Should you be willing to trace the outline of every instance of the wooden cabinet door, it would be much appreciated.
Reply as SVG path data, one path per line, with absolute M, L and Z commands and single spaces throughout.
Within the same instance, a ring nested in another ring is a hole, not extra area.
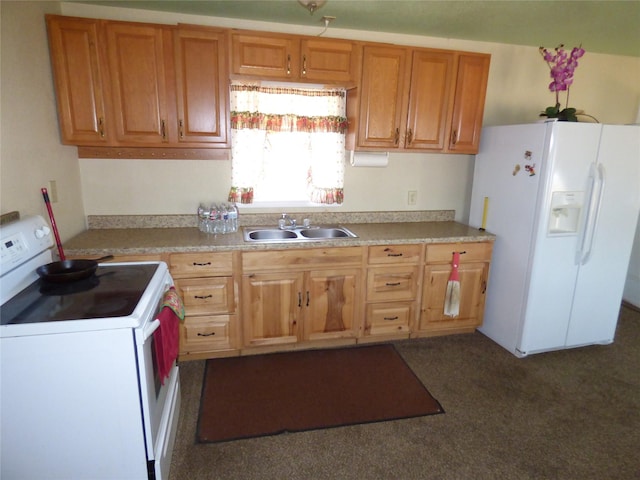
M 136 145 L 145 146 L 169 142 L 169 116 L 167 88 L 165 73 L 165 43 L 165 30 L 157 26 L 142 24 L 131 24 L 124 22 L 108 22 L 106 28 L 109 68 L 111 76 L 115 126 L 115 136 L 118 143 L 130 146 Z
M 322 82 L 341 82 L 347 84 L 355 81 L 354 77 L 354 73 L 356 61 L 356 50 L 355 45 L 351 42 L 339 40 L 316 38 L 318 39 L 303 39 L 301 42 L 301 64 L 300 77 L 304 79 Z
M 263 77 L 285 79 L 297 78 L 300 70 L 299 57 L 299 40 L 292 37 L 282 36 L 268 36 L 241 34 L 232 34 L 232 73 L 240 75 L 249 75 Z
M 363 52 L 363 73 L 362 77 L 358 134 L 358 146 L 363 147 L 371 147 L 395 150 L 401 147 L 401 133 L 405 129 L 403 121 L 406 117 L 407 95 L 409 76 L 407 69 L 409 50 L 404 48 L 365 46 Z
M 303 297 L 303 307 L 305 311 L 305 319 L 303 333 L 303 340 L 308 341 L 342 338 L 356 338 L 358 334 L 358 327 L 356 320 L 357 309 L 362 302 L 358 301 L 360 286 L 361 273 L 360 269 L 336 269 L 334 270 L 322 270 L 309 272 Z
M 459 54 L 458 59 L 457 77 L 448 150 L 457 153 L 477 153 L 480 139 L 490 60 L 490 56 L 481 54 Z
M 422 149 L 443 150 L 445 146 L 447 119 L 454 72 L 454 54 L 447 52 L 434 52 L 419 50 L 413 53 L 408 117 L 404 141 L 404 149 Z
M 228 146 L 227 114 L 228 110 L 228 80 L 226 34 L 210 29 L 179 27 L 174 36 L 176 82 L 178 143 L 183 144 L 223 144 L 219 146 Z
M 99 20 L 51 16 L 47 16 L 50 53 L 57 96 L 57 106 L 63 144 L 80 145 L 105 145 L 109 136 L 105 125 L 106 115 L 103 68 L 100 60 L 99 51 L 101 43 L 99 37 Z
M 450 330 L 456 330 L 468 328 L 470 331 L 481 324 L 487 283 L 488 263 L 461 263 L 459 267 L 460 291 L 460 306 L 459 315 L 452 317 L 444 316 L 444 308 L 447 286 L 451 270 L 451 265 L 425 265 L 424 284 L 421 313 L 419 323 L 419 330 L 424 331 L 446 333 Z
M 258 273 L 243 276 L 242 282 L 243 330 L 244 346 L 264 346 L 295 343 L 298 341 L 299 319 L 303 302 L 303 273 L 299 272 L 291 273 Z

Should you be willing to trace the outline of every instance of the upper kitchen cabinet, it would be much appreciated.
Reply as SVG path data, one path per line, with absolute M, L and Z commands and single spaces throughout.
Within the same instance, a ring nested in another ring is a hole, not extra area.
M 211 148 L 229 148 L 228 121 L 228 42 L 226 30 L 186 25 L 173 26 L 55 16 L 47 16 L 47 22 L 63 143 L 80 146 L 80 156 L 131 158 L 218 158 Z M 162 148 L 158 152 L 151 147 Z
M 57 97 L 57 106 L 62 140 L 63 144 L 80 145 L 107 145 L 110 131 L 106 127 L 105 75 L 99 49 L 100 21 L 91 19 L 46 16 L 51 59 Z
M 231 36 L 232 50 L 232 75 L 243 77 L 254 77 L 274 80 L 303 81 L 350 85 L 356 82 L 358 68 L 358 47 L 352 42 L 344 40 L 300 37 L 291 35 L 279 35 L 260 32 L 234 32 Z
M 490 61 L 490 55 L 484 54 L 460 53 L 458 57 L 458 63 L 453 110 L 449 140 L 448 150 L 455 153 L 477 153 L 478 149 L 483 116 Z
M 363 54 L 363 72 L 359 92 L 350 92 L 350 129 L 347 139 L 348 149 L 368 150 L 444 152 L 471 153 L 476 149 L 481 125 L 489 63 L 489 55 L 470 54 L 448 51 L 386 46 L 366 45 Z
M 408 85 L 410 74 L 406 66 L 410 63 L 409 49 L 402 48 L 375 46 L 366 46 L 363 50 L 363 74 L 359 96 L 360 104 L 358 120 L 358 146 L 387 149 L 396 149 L 401 148 L 401 127 L 406 116 L 406 107 L 408 96 Z
M 171 52 L 171 31 L 160 26 L 122 22 L 106 22 L 105 29 L 107 43 L 108 65 L 111 78 L 111 87 L 113 106 L 113 122 L 115 126 L 115 140 L 118 145 L 151 146 L 170 142 L 169 131 L 174 122 L 175 114 L 170 108 L 166 64 Z
M 179 26 L 174 35 L 178 136 L 178 143 L 195 144 L 228 146 L 228 89 L 227 38 L 224 31 L 205 28 Z

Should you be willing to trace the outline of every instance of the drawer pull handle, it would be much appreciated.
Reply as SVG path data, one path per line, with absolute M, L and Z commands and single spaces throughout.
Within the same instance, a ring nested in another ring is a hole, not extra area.
M 464 251 L 460 251 L 456 253 L 458 253 L 462 255 L 462 254 L 466 254 L 468 252 Z M 456 252 L 455 252 L 455 251 L 451 253 L 455 254 Z
M 404 255 L 402 253 L 398 253 L 394 254 L 390 253 L 386 255 L 389 257 L 400 257 Z
M 298 292 L 298 307 L 301 307 L 302 300 L 302 296 L 301 292 Z
M 201 263 L 193 262 L 193 266 L 206 266 L 211 265 L 211 262 Z
M 383 316 L 384 320 L 389 321 L 398 320 L 399 317 L 397 316 L 393 316 L 395 317 L 384 317 Z
M 201 333 L 197 333 L 197 336 L 204 336 L 202 337 L 214 336 L 215 334 L 215 332 L 210 333 L 206 334 Z
M 212 294 L 208 294 L 210 295 L 202 296 L 194 295 L 194 298 L 197 299 L 205 299 L 212 298 L 213 296 Z
M 401 284 L 401 282 L 396 282 L 392 283 L 388 282 L 384 285 L 391 287 L 392 286 L 400 286 Z
M 308 290 L 306 293 L 306 305 L 308 308 L 310 301 L 310 293 Z

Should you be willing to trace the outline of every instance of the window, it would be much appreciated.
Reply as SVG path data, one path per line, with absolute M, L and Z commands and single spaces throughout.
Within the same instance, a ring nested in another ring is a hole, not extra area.
M 280 87 L 233 83 L 231 87 L 231 128 L 232 184 L 229 200 L 246 204 L 256 202 L 311 202 L 317 204 L 341 204 L 343 199 L 344 164 L 346 120 L 346 91 L 338 89 L 323 89 L 304 87 Z

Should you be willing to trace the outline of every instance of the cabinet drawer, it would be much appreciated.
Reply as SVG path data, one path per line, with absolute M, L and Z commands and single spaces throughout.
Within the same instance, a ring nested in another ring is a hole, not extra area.
M 180 352 L 182 355 L 189 353 L 233 348 L 230 329 L 235 316 L 225 315 L 220 315 L 216 316 L 206 316 L 186 317 L 184 321 L 180 326 Z
M 385 335 L 397 333 L 409 333 L 410 329 L 409 325 L 413 316 L 414 306 L 414 302 L 398 302 L 392 303 L 371 304 L 367 305 L 365 335 Z
M 422 245 L 382 245 L 378 246 L 371 246 L 368 250 L 368 260 L 369 264 L 407 263 L 416 264 L 420 263 L 422 256 Z
M 233 265 L 232 258 L 232 252 L 220 252 L 218 253 L 179 253 L 170 255 L 169 265 L 171 274 L 174 278 L 187 277 L 200 277 L 211 276 L 232 275 Z
M 412 267 L 401 266 L 401 267 L 369 267 L 367 277 L 367 301 L 373 301 L 415 300 L 417 294 L 419 270 L 418 266 Z
M 330 267 L 361 266 L 363 261 L 363 247 L 337 247 L 335 248 L 322 248 L 270 251 L 243 252 L 242 257 L 242 264 L 243 274 L 254 272 L 262 272 L 266 270 L 306 270 L 312 267 Z
M 453 253 L 456 251 L 461 252 L 460 261 L 462 263 L 479 261 L 484 262 L 490 261 L 491 257 L 493 243 L 489 242 L 479 242 L 475 243 L 436 244 L 431 245 L 427 245 L 426 252 L 426 263 L 451 263 Z
M 199 315 L 219 313 L 232 313 L 235 311 L 234 298 L 234 283 L 232 277 L 212 277 L 210 278 L 180 279 L 175 282 L 176 288 L 183 301 L 187 315 Z

